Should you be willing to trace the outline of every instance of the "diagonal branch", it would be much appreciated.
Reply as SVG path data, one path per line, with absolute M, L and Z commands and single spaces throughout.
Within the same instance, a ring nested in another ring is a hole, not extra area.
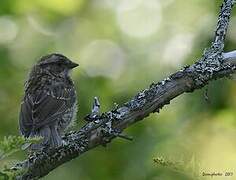
M 101 115 L 95 114 L 95 116 L 90 116 L 91 122 L 88 123 L 78 131 L 66 134 L 64 138 L 66 145 L 58 148 L 47 151 L 38 152 L 30 156 L 24 161 L 17 164 L 10 171 L 24 170 L 23 174 L 17 177 L 17 179 L 37 179 L 46 175 L 51 171 L 66 162 L 81 155 L 85 152 L 99 145 L 104 145 L 117 136 L 112 130 L 120 133 L 126 128 L 135 123 L 145 118 L 151 113 L 159 112 L 159 110 L 169 103 L 174 98 L 186 92 L 192 92 L 203 87 L 213 80 L 225 77 L 227 77 L 236 71 L 236 51 L 227 53 L 223 53 L 224 42 L 226 33 L 229 23 L 231 11 L 234 4 L 234 0 L 224 0 L 220 12 L 214 39 L 210 48 L 205 51 L 201 59 L 192 65 L 185 67 L 179 71 L 171 75 L 167 78 L 157 83 L 153 83 L 145 90 L 141 91 L 128 102 L 123 105 Z
M 220 12 L 216 29 L 215 34 L 214 40 L 213 42 L 213 46 L 221 48 L 219 49 L 222 50 L 223 50 L 224 46 L 224 42 L 225 38 L 229 23 L 231 11 L 233 6 L 235 3 L 235 1 L 233 0 L 230 1 L 224 0 L 222 6 L 221 4 L 221 8 Z

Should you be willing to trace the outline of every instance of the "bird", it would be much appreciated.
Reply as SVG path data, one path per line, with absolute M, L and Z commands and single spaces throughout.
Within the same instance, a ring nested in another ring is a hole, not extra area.
M 77 111 L 77 97 L 75 87 L 70 75 L 71 70 L 80 65 L 72 61 L 64 55 L 56 53 L 53 53 L 48 55 L 41 57 L 35 65 L 33 66 L 25 83 L 24 90 L 24 95 L 21 103 L 19 119 L 19 127 L 21 135 L 25 137 L 25 138 L 42 137 L 42 141 L 30 145 L 30 150 L 34 151 L 51 148 L 56 148 L 63 145 L 62 137 L 66 130 L 73 122 L 76 117 Z

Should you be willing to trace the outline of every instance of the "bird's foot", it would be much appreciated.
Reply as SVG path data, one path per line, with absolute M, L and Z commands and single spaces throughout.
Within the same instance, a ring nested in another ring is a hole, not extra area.
M 112 127 L 112 121 L 109 121 L 109 122 L 102 124 L 101 129 L 102 127 L 101 131 L 103 136 L 102 141 L 102 145 L 104 146 L 111 141 L 111 139 L 115 137 L 119 137 L 128 140 L 133 140 L 133 138 L 127 135 L 121 133 L 121 130 L 117 129 Z M 87 115 L 84 119 L 89 122 L 92 122 L 99 123 L 100 118 L 101 120 L 102 115 L 100 115 L 100 103 L 98 98 L 96 97 L 94 97 L 94 101 L 92 106 L 91 113 Z M 116 103 L 116 108 L 117 110 L 118 106 Z

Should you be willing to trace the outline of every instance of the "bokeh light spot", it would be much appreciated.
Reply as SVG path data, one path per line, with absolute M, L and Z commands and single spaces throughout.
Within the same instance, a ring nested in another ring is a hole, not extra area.
M 124 65 L 125 59 L 125 55 L 123 51 L 115 42 L 108 40 L 96 40 L 92 42 L 91 42 L 82 52 L 79 62 L 88 74 L 90 76 L 103 76 L 111 78 L 118 78 L 122 72 Z
M 15 39 L 18 32 L 18 28 L 15 22 L 9 17 L 5 16 L 1 16 L 0 19 L 0 42 L 1 44 L 6 43 L 8 43 L 14 40 Z
M 55 35 L 55 32 L 51 31 L 48 27 L 44 25 L 43 20 L 39 18 L 37 18 L 31 15 L 30 14 L 27 18 L 27 19 L 29 23 L 34 29 L 35 30 L 40 33 L 47 36 L 51 36 Z
M 156 1 L 152 0 L 151 1 L 137 0 L 133 0 L 131 1 L 126 1 L 120 4 L 120 5 L 117 9 L 117 21 L 120 28 L 123 32 L 130 36 L 138 38 L 143 38 L 152 35 L 158 31 L 162 17 L 160 4 Z
M 161 63 L 170 66 L 170 65 L 176 67 L 174 66 L 178 66 L 182 64 L 186 57 L 191 51 L 193 42 L 193 35 L 189 33 L 184 33 L 186 34 L 178 34 L 176 35 L 168 41 L 163 52 L 163 55 Z

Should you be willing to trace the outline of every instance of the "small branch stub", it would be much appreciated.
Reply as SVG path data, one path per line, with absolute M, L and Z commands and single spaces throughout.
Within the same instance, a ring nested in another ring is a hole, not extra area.
M 98 97 L 94 97 L 94 101 L 92 105 L 91 112 L 91 114 L 88 114 L 84 119 L 89 122 L 96 120 L 100 115 L 100 103 Z

